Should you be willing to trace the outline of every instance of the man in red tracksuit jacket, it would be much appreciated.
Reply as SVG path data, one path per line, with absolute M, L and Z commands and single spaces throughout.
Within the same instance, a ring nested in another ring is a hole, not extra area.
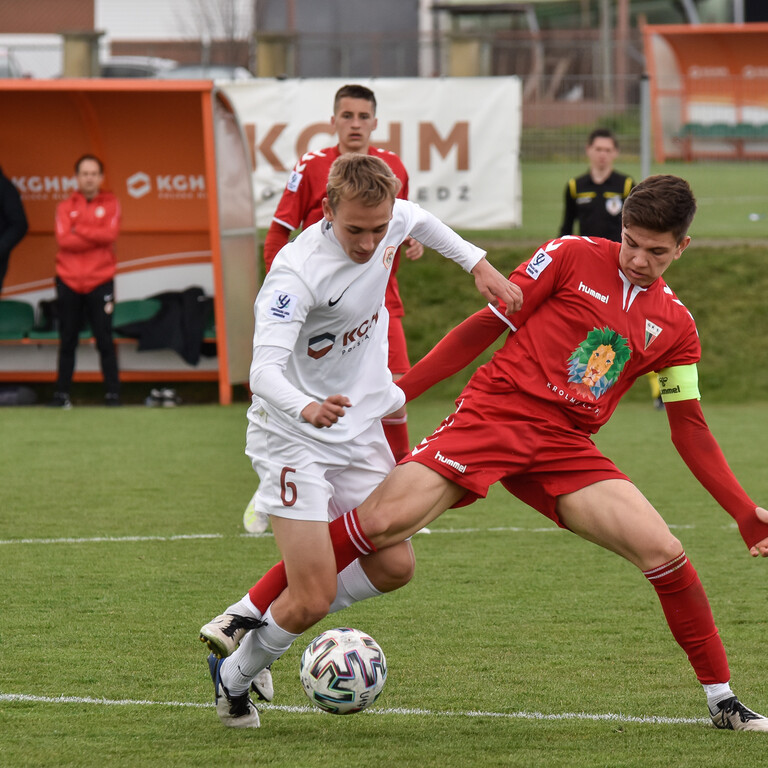
M 112 336 L 112 315 L 114 308 L 114 277 L 116 270 L 114 247 L 119 231 L 120 219 L 120 205 L 113 193 L 100 190 L 104 176 L 102 161 L 92 155 L 83 155 L 75 165 L 78 190 L 57 206 L 55 232 L 58 248 L 56 259 L 56 280 L 60 341 L 56 390 L 50 405 L 54 407 L 71 408 L 69 395 L 75 363 L 75 355 L 83 318 L 88 321 L 97 345 L 105 387 L 105 403 L 112 406 L 119 405 L 119 378 L 116 352 Z

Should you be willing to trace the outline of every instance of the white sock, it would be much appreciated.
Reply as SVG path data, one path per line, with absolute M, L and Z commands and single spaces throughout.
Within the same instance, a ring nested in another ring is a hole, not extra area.
M 225 612 L 227 614 L 232 614 L 240 616 L 246 616 L 258 619 L 262 619 L 262 615 L 258 608 L 254 605 L 250 599 L 248 592 L 241 600 L 228 607 Z
M 257 673 L 281 656 L 300 635 L 288 632 L 277 625 L 272 617 L 271 606 L 262 618 L 267 622 L 266 626 L 248 632 L 238 648 L 221 666 L 221 682 L 231 695 L 238 695 L 248 690 L 251 682 Z
M 710 709 L 716 709 L 716 705 L 720 702 L 734 695 L 728 682 L 724 683 L 714 684 L 704 684 L 703 686 Z
M 329 609 L 329 613 L 333 613 L 348 607 L 354 603 L 368 598 L 380 596 L 382 592 L 375 588 L 365 573 L 358 558 L 345 568 L 337 577 L 337 594 Z

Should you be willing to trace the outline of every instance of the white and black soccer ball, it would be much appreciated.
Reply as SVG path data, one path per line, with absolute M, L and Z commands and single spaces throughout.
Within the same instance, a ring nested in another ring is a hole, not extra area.
M 306 694 L 312 703 L 327 712 L 334 714 L 349 714 L 361 711 L 371 705 L 381 693 L 387 678 L 387 667 L 384 653 L 375 640 L 365 633 L 353 628 L 336 628 L 324 632 L 312 640 L 303 653 L 300 664 L 300 678 Z

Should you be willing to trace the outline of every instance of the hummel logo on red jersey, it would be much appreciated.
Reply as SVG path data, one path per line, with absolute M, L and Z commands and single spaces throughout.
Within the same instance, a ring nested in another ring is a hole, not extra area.
M 602 294 L 589 287 L 580 281 L 578 289 L 581 292 L 583 292 L 592 297 L 605 304 L 607 304 L 611 296 L 607 294 Z
M 455 470 L 460 473 L 465 473 L 467 466 L 462 464 L 455 460 L 446 457 L 438 450 L 435 455 L 436 460 L 443 464 L 449 466 Z

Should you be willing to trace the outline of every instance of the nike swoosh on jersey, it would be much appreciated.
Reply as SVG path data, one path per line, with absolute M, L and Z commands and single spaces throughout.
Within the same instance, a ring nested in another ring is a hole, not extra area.
M 348 285 L 341 294 L 335 299 L 329 299 L 328 304 L 329 307 L 332 307 L 336 305 L 341 299 L 348 289 L 349 287 Z

